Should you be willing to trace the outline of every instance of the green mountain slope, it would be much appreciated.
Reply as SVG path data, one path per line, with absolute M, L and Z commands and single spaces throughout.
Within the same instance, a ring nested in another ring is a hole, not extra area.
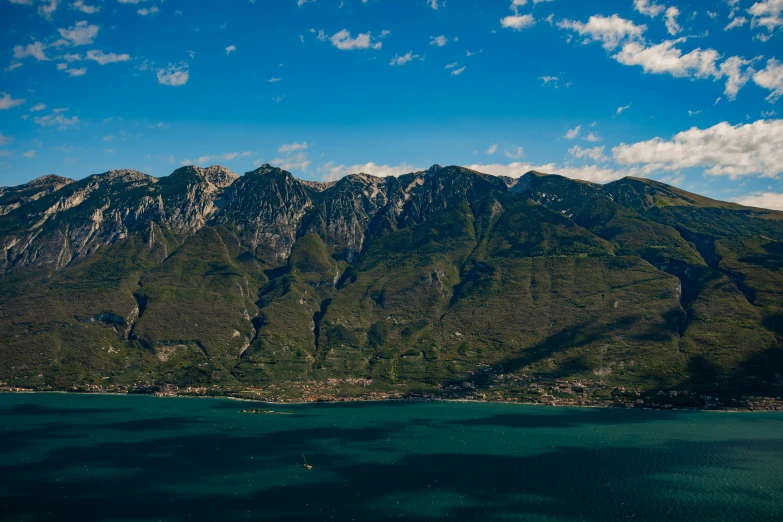
M 0 287 L 0 378 L 7 385 L 46 389 L 151 390 L 170 384 L 192 393 L 226 393 L 277 400 L 404 396 L 408 394 L 569 403 L 683 404 L 706 407 L 747 405 L 753 396 L 779 396 L 783 380 L 783 213 L 715 201 L 649 180 L 628 178 L 602 186 L 534 172 L 517 180 L 503 179 L 456 167 L 438 167 L 392 179 L 355 174 L 335 183 L 304 182 L 268 164 L 241 177 L 219 167 L 185 167 L 160 180 L 132 171 L 113 171 L 76 182 L 52 177 L 0 191 L 0 241 L 5 251 Z

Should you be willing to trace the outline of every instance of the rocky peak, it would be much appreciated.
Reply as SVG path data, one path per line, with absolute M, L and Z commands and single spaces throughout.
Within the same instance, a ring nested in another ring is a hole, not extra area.
M 56 187 L 54 191 L 74 181 L 73 179 L 63 177 L 53 174 L 48 175 L 44 175 L 18 187 L 19 188 L 28 188 L 51 187 Z
M 279 168 L 273 166 L 267 163 L 265 163 L 256 169 L 252 171 L 245 173 L 245 176 L 255 175 L 260 176 L 274 174 L 290 174 L 283 170 Z
M 372 184 L 382 182 L 384 178 L 379 177 L 361 172 L 360 173 L 350 174 L 344 177 L 339 181 L 351 182 L 365 184 Z
M 240 177 L 240 176 L 226 168 L 218 165 L 213 165 L 209 167 L 203 168 L 194 165 L 190 165 L 175 170 L 169 177 L 173 179 L 183 179 L 192 178 L 202 180 L 218 188 L 225 188 L 229 186 Z
M 279 263 L 287 259 L 296 240 L 296 235 L 303 218 L 314 205 L 314 199 L 319 193 L 286 171 L 266 164 L 253 171 L 247 173 L 228 188 L 225 194 L 226 206 L 216 218 L 218 222 L 234 224 L 239 231 L 240 241 L 258 256 L 272 263 Z
M 23 205 L 37 200 L 44 196 L 48 195 L 73 182 L 74 180 L 50 174 L 38 178 L 22 185 L 9 187 L 0 187 L 0 216 L 7 214 Z
M 138 171 L 130 169 L 119 169 L 93 175 L 87 179 L 97 181 L 100 183 L 120 181 L 119 182 L 135 184 L 154 183 L 158 183 L 158 179 Z
M 437 164 L 433 164 L 430 168 L 425 171 L 424 171 L 427 176 L 430 176 L 436 174 L 442 170 L 444 168 Z

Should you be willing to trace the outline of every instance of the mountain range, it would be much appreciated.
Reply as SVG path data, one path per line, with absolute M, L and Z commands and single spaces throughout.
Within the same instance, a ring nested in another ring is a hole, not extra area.
M 386 179 L 358 173 L 330 183 L 299 180 L 283 170 L 266 165 L 240 176 L 222 167 L 184 167 L 158 179 L 133 170 L 116 170 L 75 181 L 50 174 L 21 186 L 0 188 L 0 379 L 8 388 L 127 391 L 163 389 L 254 397 L 272 400 L 375 398 L 418 396 L 571 403 L 678 404 L 702 407 L 750 404 L 759 397 L 779 397 L 783 379 L 783 213 L 713 200 L 647 179 L 627 178 L 601 185 L 531 171 L 518 179 L 490 176 L 461 167 L 439 167 Z

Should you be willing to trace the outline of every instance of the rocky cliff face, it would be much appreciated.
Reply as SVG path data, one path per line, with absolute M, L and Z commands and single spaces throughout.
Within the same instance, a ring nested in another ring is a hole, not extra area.
M 54 175 L 46 175 L 25 184 L 14 187 L 0 187 L 0 216 L 7 214 L 23 205 L 34 201 L 53 192 L 58 190 L 68 184 L 73 182 L 73 180 Z
M 5 254 L 2 267 L 6 270 L 29 266 L 58 270 L 103 248 L 126 238 L 132 233 L 151 233 L 153 222 L 178 234 L 189 235 L 199 230 L 218 209 L 217 203 L 224 191 L 239 176 L 221 167 L 185 167 L 160 180 L 139 172 L 130 170 L 118 170 L 90 176 L 78 182 L 54 182 L 50 177 L 41 178 L 27 185 L 48 187 L 25 205 L 6 213 L 0 225 L 2 246 Z

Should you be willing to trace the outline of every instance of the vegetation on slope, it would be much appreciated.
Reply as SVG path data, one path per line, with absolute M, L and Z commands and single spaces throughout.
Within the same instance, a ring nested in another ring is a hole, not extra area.
M 602 186 L 531 172 L 514 183 L 453 166 L 386 179 L 357 174 L 335 184 L 304 183 L 267 165 L 237 180 L 226 170 L 188 168 L 160 181 L 130 171 L 90 177 L 24 201 L 0 218 L 0 239 L 6 246 L 5 272 L 0 281 L 0 379 L 12 385 L 50 388 L 179 385 L 225 391 L 255 390 L 264 397 L 290 398 L 347 396 L 372 392 L 426 392 L 450 396 L 484 394 L 527 399 L 540 383 L 570 383 L 605 398 L 622 389 L 652 397 L 678 389 L 721 398 L 780 394 L 783 369 L 783 222 L 780 213 L 715 201 L 655 182 L 630 178 Z

